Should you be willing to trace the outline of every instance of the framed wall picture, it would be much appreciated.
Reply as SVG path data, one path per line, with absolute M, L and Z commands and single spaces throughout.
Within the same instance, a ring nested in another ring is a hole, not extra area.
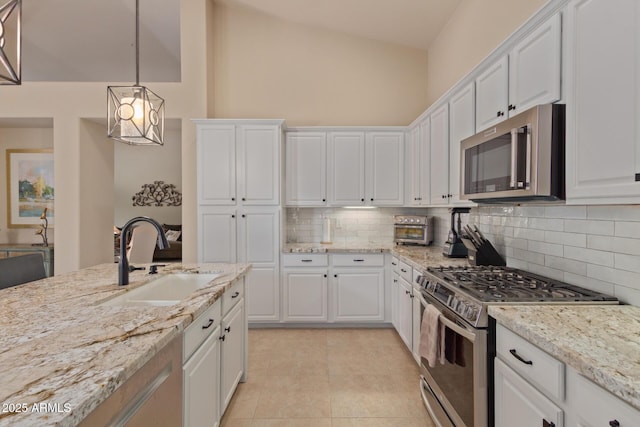
M 41 216 L 47 207 L 46 215 L 50 226 L 54 225 L 54 162 L 52 149 L 7 149 L 6 154 L 7 176 L 7 227 L 12 228 L 37 228 L 41 223 Z

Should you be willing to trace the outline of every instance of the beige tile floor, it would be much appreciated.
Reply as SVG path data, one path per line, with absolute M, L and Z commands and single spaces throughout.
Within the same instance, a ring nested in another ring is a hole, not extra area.
M 434 427 L 421 400 L 419 388 L 419 370 L 410 353 L 393 329 L 249 329 L 249 362 L 247 382 L 240 384 L 222 420 L 222 427 Z

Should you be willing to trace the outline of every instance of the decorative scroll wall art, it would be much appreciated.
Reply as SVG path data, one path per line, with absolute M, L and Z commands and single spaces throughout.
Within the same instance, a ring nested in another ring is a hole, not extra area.
M 133 202 L 133 206 L 181 206 L 182 202 L 182 194 L 176 190 L 176 186 L 172 184 L 167 184 L 163 181 L 155 181 L 151 184 L 146 184 L 142 185 L 142 190 L 134 195 L 132 198 Z

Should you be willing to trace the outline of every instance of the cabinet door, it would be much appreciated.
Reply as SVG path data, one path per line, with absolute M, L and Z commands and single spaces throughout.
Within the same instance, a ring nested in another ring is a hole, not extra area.
M 364 132 L 333 132 L 328 135 L 328 190 L 329 204 L 340 206 L 355 206 L 364 204 L 365 190 L 365 137 Z
M 449 114 L 448 103 L 435 110 L 431 115 L 430 138 L 430 144 L 431 148 L 430 155 L 430 203 L 433 205 L 439 205 L 448 204 L 449 200 L 449 185 L 448 181 L 449 175 L 449 123 L 448 125 Z
M 400 278 L 398 272 L 392 272 L 391 295 L 391 310 L 392 324 L 398 333 L 400 334 L 399 311 L 398 302 L 398 298 L 400 291 L 401 286 L 399 282 Z
M 561 72 L 561 19 L 559 13 L 537 28 L 511 51 L 509 55 L 509 104 L 508 108 L 509 116 L 513 116 L 535 105 L 555 102 L 559 100 L 561 96 L 560 90 Z
M 403 185 L 404 163 L 404 132 L 369 132 L 366 137 L 367 195 L 366 202 L 376 206 L 402 206 L 404 201 Z
M 412 342 L 413 338 L 412 334 L 413 330 L 412 319 L 413 321 L 413 313 L 412 302 L 413 298 L 412 293 L 412 286 L 402 278 L 399 279 L 398 294 L 397 298 L 398 300 L 398 319 L 399 325 L 398 332 L 408 349 L 412 350 L 413 344 Z
M 568 202 L 586 204 L 640 203 L 640 74 L 637 69 L 640 58 L 640 2 L 633 0 L 574 0 L 568 4 L 568 58 L 567 93 L 566 190 Z
M 246 300 L 248 321 L 252 323 L 263 322 L 278 322 L 280 319 L 280 288 L 279 271 L 277 267 L 260 267 L 252 266 L 252 268 L 246 276 L 247 295 Z
M 243 373 L 245 332 L 246 328 L 244 323 L 244 298 L 222 319 L 220 338 L 222 340 L 221 349 L 221 412 L 223 414 L 233 395 Z
M 279 262 L 279 208 L 246 208 L 239 210 L 238 250 L 240 262 L 250 263 L 257 266 L 277 266 Z
M 495 367 L 495 427 L 541 427 L 546 419 L 547 425 L 552 423 L 557 427 L 563 427 L 563 411 L 505 364 L 499 358 L 494 359 Z
M 286 153 L 286 205 L 313 206 L 322 206 L 326 204 L 326 134 L 322 132 L 292 132 L 287 134 L 285 147 Z
M 503 120 L 507 117 L 508 96 L 508 57 L 506 56 L 498 61 L 477 77 L 475 81 L 476 89 L 476 132 L 483 130 Z
M 475 132 L 475 94 L 474 83 L 472 82 L 453 96 L 449 103 L 450 112 L 449 121 L 450 132 L 449 157 L 449 194 L 451 194 L 450 202 L 457 204 L 466 204 L 470 205 L 473 203 L 466 201 L 460 201 L 460 151 L 461 141 L 466 138 L 472 136 Z
M 420 126 L 417 125 L 409 130 L 408 136 L 405 147 L 405 205 L 414 206 L 419 206 L 421 193 L 420 182 Z
M 412 298 L 412 311 L 413 315 L 412 324 L 412 351 L 415 361 L 420 364 L 420 359 L 421 357 L 419 352 L 420 338 L 420 330 L 422 318 L 422 307 L 419 299 L 416 295 L 416 292 L 421 292 L 414 287 L 414 298 Z
M 220 331 L 220 327 L 217 327 L 187 362 L 183 366 L 183 401 L 184 412 L 183 417 L 185 426 L 217 426 L 220 419 Z
M 284 270 L 284 302 L 285 306 L 284 321 L 305 322 L 327 322 L 328 318 L 328 305 L 327 270 L 301 270 Z
M 244 205 L 279 205 L 280 176 L 280 138 L 281 130 L 279 126 L 267 126 L 246 125 L 238 127 L 238 196 Z
M 200 207 L 198 217 L 198 262 L 212 262 L 235 263 L 237 259 L 236 254 L 236 211 L 233 209 L 224 209 L 209 207 Z
M 236 130 L 234 125 L 199 125 L 197 131 L 197 173 L 198 201 L 200 205 L 232 205 L 236 203 Z
M 371 270 L 349 269 L 335 270 L 332 283 L 333 305 L 333 314 L 335 322 L 384 321 L 384 270 L 380 269 Z

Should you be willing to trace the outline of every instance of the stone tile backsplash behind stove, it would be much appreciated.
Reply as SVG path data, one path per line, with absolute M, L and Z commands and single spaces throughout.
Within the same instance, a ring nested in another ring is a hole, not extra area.
M 618 206 L 578 206 L 544 205 L 510 206 L 499 205 L 474 207 L 469 214 L 462 214 L 462 224 L 475 223 L 511 266 L 615 296 L 626 303 L 640 306 L 640 205 Z M 393 241 L 393 215 L 398 213 L 434 216 L 434 245 L 441 246 L 446 241 L 450 223 L 450 211 L 446 208 L 383 208 L 368 210 L 352 210 L 337 208 L 287 208 L 287 242 L 320 242 L 322 235 L 322 221 L 324 217 L 332 218 L 333 231 L 333 242 L 339 244 L 376 243 L 391 245 Z

